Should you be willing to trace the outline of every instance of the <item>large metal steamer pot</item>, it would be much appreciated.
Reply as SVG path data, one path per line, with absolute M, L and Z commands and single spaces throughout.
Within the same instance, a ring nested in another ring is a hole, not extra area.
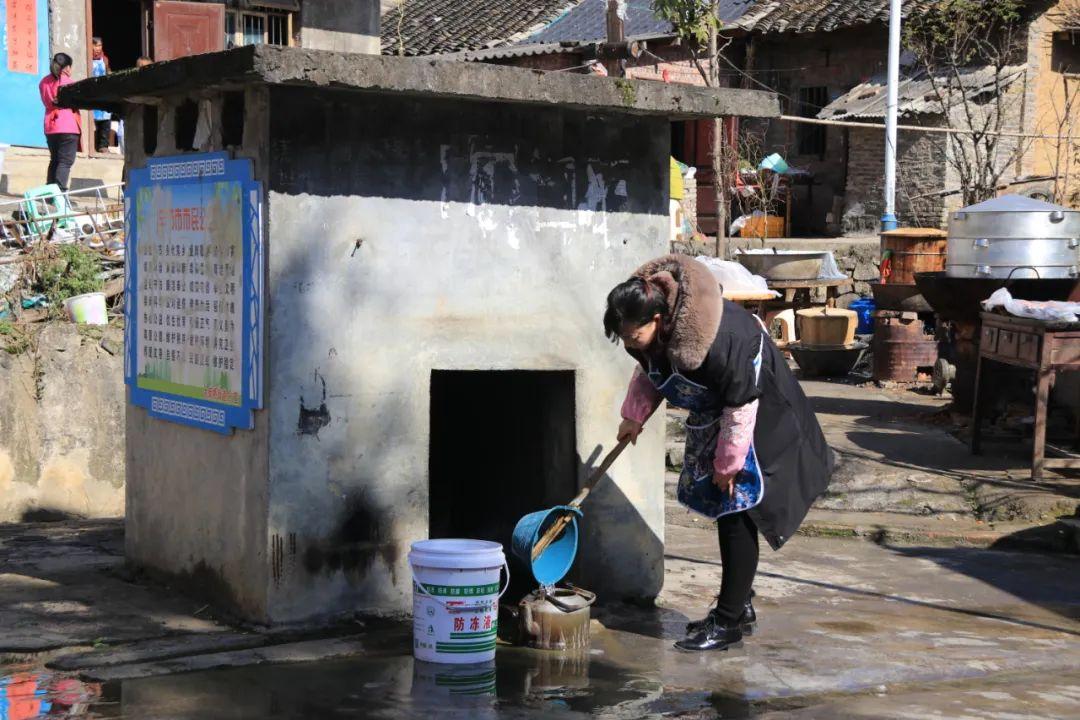
M 1080 273 L 1080 212 L 1025 197 L 1012 195 L 996 198 L 957 211 L 950 217 L 947 250 L 946 275 L 952 278 L 1013 278 L 1050 279 L 1077 278 Z

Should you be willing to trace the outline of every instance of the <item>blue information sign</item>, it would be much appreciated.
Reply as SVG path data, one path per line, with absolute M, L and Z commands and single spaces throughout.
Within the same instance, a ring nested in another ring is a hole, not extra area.
M 253 410 L 262 407 L 263 301 L 262 193 L 260 183 L 253 180 L 250 160 L 231 160 L 225 152 L 150 159 L 146 168 L 131 171 L 126 195 L 127 241 L 125 377 L 133 404 L 147 408 L 151 416 L 224 433 L 253 427 Z

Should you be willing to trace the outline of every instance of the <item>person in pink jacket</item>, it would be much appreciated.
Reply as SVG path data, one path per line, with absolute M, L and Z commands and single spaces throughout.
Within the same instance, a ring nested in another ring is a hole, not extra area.
M 759 532 L 776 551 L 794 535 L 814 500 L 826 490 L 835 460 L 810 405 L 791 369 L 759 319 L 723 297 L 715 278 L 705 265 L 684 255 L 666 255 L 644 264 L 608 295 L 603 327 L 608 338 L 621 343 L 637 363 L 622 409 L 618 440 L 636 441 L 646 421 L 663 401 L 687 411 L 685 456 L 675 496 L 686 508 L 716 522 L 722 566 L 721 584 L 716 603 L 704 619 L 687 623 L 686 636 L 675 645 L 685 651 L 722 650 L 739 645 L 758 620 L 751 600 L 759 553 Z
M 50 74 L 44 77 L 39 84 L 39 92 L 45 110 L 44 119 L 44 130 L 50 154 L 46 184 L 56 184 L 62 191 L 67 192 L 71 170 L 80 146 L 81 134 L 81 123 L 78 111 L 59 107 L 56 103 L 60 88 L 73 82 L 70 76 L 73 60 L 67 53 L 58 53 L 52 58 Z

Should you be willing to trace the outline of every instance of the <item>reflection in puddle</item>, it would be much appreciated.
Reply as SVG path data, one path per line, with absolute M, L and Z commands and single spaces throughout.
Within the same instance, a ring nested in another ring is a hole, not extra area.
M 29 670 L 21 671 L 17 668 L 5 668 L 0 671 L 7 674 L 0 675 L 0 720 L 29 720 L 34 718 L 85 717 L 101 717 L 96 713 L 90 713 L 91 705 L 101 697 L 101 688 L 99 684 L 81 682 L 74 678 L 57 675 L 49 672 Z
M 495 662 L 471 665 L 440 665 L 416 661 L 409 655 L 374 654 L 345 660 L 232 668 L 123 681 L 103 686 L 44 671 L 0 670 L 0 720 L 65 717 L 147 719 L 273 718 L 277 719 L 346 717 L 395 719 L 404 717 L 482 719 L 534 717 L 553 718 L 593 715 L 630 718 L 669 713 L 717 712 L 717 698 L 704 692 L 665 690 L 652 673 L 635 672 L 598 654 L 540 651 L 501 646 Z M 740 697 L 737 708 L 724 707 L 722 717 L 748 717 L 749 706 Z
M 495 662 L 463 665 L 442 665 L 415 660 L 414 665 L 412 692 L 414 698 L 418 696 L 443 700 L 447 697 L 466 696 L 494 697 L 496 693 L 496 675 Z

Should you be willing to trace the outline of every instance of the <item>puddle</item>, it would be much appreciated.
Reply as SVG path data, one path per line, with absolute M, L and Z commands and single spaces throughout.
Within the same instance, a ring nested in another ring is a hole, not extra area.
M 72 677 L 32 668 L 16 666 L 0 667 L 0 720 L 29 720 L 36 718 L 84 717 L 88 718 L 116 716 L 102 714 L 108 703 L 102 698 L 102 685 L 94 683 L 84 683 Z M 90 710 L 96 704 L 100 711 Z
M 362 657 L 336 661 L 234 668 L 100 684 L 86 683 L 59 673 L 10 667 L 0 668 L 0 720 L 30 720 L 34 718 L 122 718 L 130 720 L 160 718 L 201 720 L 243 718 L 379 718 L 428 717 L 473 719 L 496 718 L 550 718 L 596 716 L 628 719 L 670 714 L 727 718 L 753 717 L 750 700 L 704 691 L 665 687 L 654 678 L 629 670 L 592 653 L 568 654 L 501 647 L 494 663 L 461 666 L 439 665 L 420 662 L 407 655 Z

